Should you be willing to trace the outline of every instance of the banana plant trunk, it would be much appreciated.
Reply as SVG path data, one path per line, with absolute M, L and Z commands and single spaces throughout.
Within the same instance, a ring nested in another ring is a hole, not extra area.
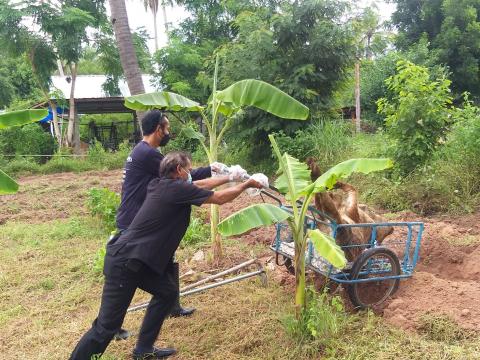
M 223 257 L 223 253 L 222 242 L 221 237 L 218 231 L 218 225 L 220 217 L 219 206 L 212 203 L 211 208 L 210 218 L 211 232 L 211 242 L 213 257 L 214 262 L 218 262 Z M 212 130 L 212 133 L 210 135 L 210 163 L 217 161 L 216 134 L 215 130 Z
M 297 319 L 300 317 L 302 309 L 306 306 L 305 297 L 305 289 L 306 285 L 305 274 L 305 254 L 306 238 L 303 233 L 303 226 L 301 226 L 294 236 L 295 246 L 295 254 L 294 258 L 295 270 L 295 280 L 296 284 L 295 297 L 295 311 Z

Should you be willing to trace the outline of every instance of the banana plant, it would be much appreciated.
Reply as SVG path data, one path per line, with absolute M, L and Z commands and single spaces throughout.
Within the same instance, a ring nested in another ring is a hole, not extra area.
M 0 114 L 0 130 L 3 129 L 15 126 L 19 126 L 33 122 L 39 121 L 44 118 L 48 115 L 48 111 L 43 109 L 33 109 L 29 110 L 22 110 L 16 111 Z M 12 194 L 18 191 L 19 186 L 17 182 L 0 169 L 0 195 Z
M 190 128 L 184 128 L 184 135 L 199 140 L 211 164 L 218 160 L 218 149 L 226 133 L 230 128 L 242 109 L 248 106 L 253 106 L 284 119 L 306 120 L 309 114 L 309 109 L 304 105 L 279 89 L 265 82 L 253 79 L 243 80 L 235 83 L 223 90 L 217 92 L 218 60 L 217 56 L 213 84 L 213 92 L 207 105 L 203 106 L 196 102 L 180 95 L 165 91 L 125 97 L 125 107 L 135 110 L 144 111 L 155 109 L 160 109 L 170 111 L 177 111 L 182 110 L 200 113 L 208 133 L 208 137 Z M 218 233 L 219 209 L 217 205 L 211 205 L 211 237 L 214 259 L 219 260 L 222 256 L 222 249 L 221 238 Z
M 305 305 L 305 249 L 309 238 L 317 253 L 338 269 L 344 268 L 347 262 L 344 253 L 331 236 L 323 233 L 319 229 L 305 231 L 305 220 L 308 209 L 315 194 L 332 189 L 337 180 L 347 177 L 356 172 L 367 174 L 374 171 L 379 171 L 389 168 L 394 165 L 390 159 L 371 159 L 365 158 L 351 159 L 338 164 L 321 175 L 316 181 L 312 182 L 308 166 L 286 153 L 281 154 L 280 150 L 273 136 L 268 135 L 279 163 L 278 177 L 275 183 L 277 188 L 285 197 L 291 207 L 291 211 L 287 211 L 270 204 L 258 204 L 250 206 L 231 215 L 222 221 L 219 225 L 219 232 L 224 236 L 238 235 L 259 226 L 266 226 L 283 221 L 287 221 L 290 227 L 293 236 L 295 248 L 294 262 L 296 281 L 295 303 L 297 316 Z

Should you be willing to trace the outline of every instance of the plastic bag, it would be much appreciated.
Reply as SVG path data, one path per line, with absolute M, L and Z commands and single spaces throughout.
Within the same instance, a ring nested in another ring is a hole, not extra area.
M 253 179 L 261 184 L 265 188 L 269 188 L 269 184 L 267 176 L 261 173 L 258 173 L 251 175 L 250 178 Z M 260 194 L 261 190 L 261 189 L 254 188 L 250 188 L 246 190 L 246 193 L 251 196 L 256 196 Z

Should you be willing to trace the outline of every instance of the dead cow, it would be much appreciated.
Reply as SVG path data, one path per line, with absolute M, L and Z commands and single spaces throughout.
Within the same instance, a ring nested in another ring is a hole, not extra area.
M 332 191 L 319 193 L 315 195 L 315 207 L 320 211 L 331 217 L 338 224 L 350 224 L 387 222 L 384 218 L 370 210 L 366 205 L 358 204 L 358 192 L 352 185 L 342 182 L 337 182 L 334 188 L 342 191 Z M 339 245 L 367 244 L 370 240 L 372 231 L 372 227 L 354 227 L 352 228 L 340 228 L 337 233 L 336 240 Z M 379 245 L 384 239 L 393 232 L 393 227 L 377 227 L 377 231 L 376 238 Z M 344 250 L 348 261 L 354 261 L 366 247 L 354 247 Z M 306 162 L 311 171 L 311 177 L 314 182 L 321 174 L 319 168 L 314 159 L 308 158 Z

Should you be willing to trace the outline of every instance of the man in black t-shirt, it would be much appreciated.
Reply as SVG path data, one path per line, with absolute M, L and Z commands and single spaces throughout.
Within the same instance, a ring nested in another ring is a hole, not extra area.
M 146 199 L 126 232 L 108 243 L 104 267 L 105 280 L 99 313 L 91 328 L 81 339 L 71 355 L 70 360 L 90 360 L 93 355 L 103 353 L 116 332 L 119 330 L 136 289 L 140 288 L 153 295 L 146 312 L 133 354 L 133 359 L 160 359 L 176 353 L 174 349 L 160 349 L 153 346 L 162 325 L 178 293 L 178 289 L 173 278 L 172 258 L 189 225 L 192 204 L 198 206 L 209 203 L 221 205 L 234 199 L 249 187 L 261 188 L 260 184 L 252 179 L 229 188 L 215 192 L 210 190 L 223 183 L 221 179 L 213 178 L 192 182 L 191 173 L 191 160 L 187 153 L 174 152 L 165 156 L 161 164 L 160 178 L 152 180 L 148 186 Z
M 158 148 L 167 144 L 170 138 L 169 125 L 169 121 L 166 115 L 158 110 L 153 110 L 146 113 L 142 120 L 142 124 L 143 139 L 134 148 L 128 157 L 125 164 L 121 195 L 121 202 L 116 214 L 116 222 L 118 231 L 117 236 L 128 228 L 144 201 L 147 193 L 147 186 L 152 179 L 158 178 L 159 174 L 160 163 L 165 156 L 159 152 Z M 171 309 L 171 316 L 187 316 L 192 314 L 196 310 L 193 308 L 182 308 L 178 297 Z M 191 171 L 193 180 L 200 180 L 211 177 L 211 167 L 201 167 Z M 122 329 L 116 337 L 122 339 L 126 338 L 130 335 L 127 330 Z M 177 277 L 177 284 L 179 284 L 178 273 L 179 275 L 178 262 L 174 266 Z M 224 176 L 225 182 L 229 180 Z

